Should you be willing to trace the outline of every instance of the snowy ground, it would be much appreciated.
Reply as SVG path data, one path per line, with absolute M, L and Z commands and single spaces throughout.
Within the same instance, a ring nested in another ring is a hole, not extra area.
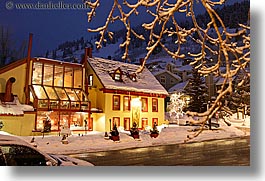
M 69 143 L 67 144 L 62 144 L 60 136 L 48 136 L 48 135 L 43 138 L 40 136 L 35 137 L 35 143 L 39 149 L 49 153 L 60 154 L 69 154 L 89 152 L 93 152 L 110 150 L 114 150 L 137 147 L 143 147 L 160 145 L 171 144 L 183 143 L 186 138 L 188 134 L 192 134 L 192 131 L 197 127 L 191 126 L 166 125 L 164 128 L 160 127 L 161 130 L 159 136 L 156 138 L 151 138 L 148 132 L 140 131 L 140 140 L 138 141 L 135 140 L 130 136 L 128 131 L 120 131 L 120 142 L 113 142 L 112 140 L 108 140 L 104 139 L 104 133 L 100 132 L 90 132 L 87 134 L 82 136 L 74 135 L 69 136 L 67 139 Z M 234 117 L 232 117 L 228 120 L 233 124 L 231 126 L 227 126 L 223 121 L 219 121 L 220 125 L 219 129 L 213 130 L 205 130 L 202 134 L 195 138 L 190 141 L 194 142 L 194 141 L 198 142 L 206 140 L 218 139 L 238 137 L 250 135 L 250 121 L 249 117 L 244 120 L 238 120 Z M 25 136 L 20 138 L 22 138 L 29 142 L 33 137 Z

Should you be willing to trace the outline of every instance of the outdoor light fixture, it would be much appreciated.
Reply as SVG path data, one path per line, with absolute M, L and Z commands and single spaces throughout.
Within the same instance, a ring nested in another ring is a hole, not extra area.
M 133 107 L 141 107 L 141 103 L 142 105 L 140 98 L 132 98 L 131 105 Z
M 2 129 L 4 125 L 2 121 L 0 121 L 0 131 Z

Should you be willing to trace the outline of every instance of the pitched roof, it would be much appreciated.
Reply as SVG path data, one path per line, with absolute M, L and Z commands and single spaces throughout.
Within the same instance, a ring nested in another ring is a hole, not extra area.
M 184 90 L 188 84 L 190 82 L 188 81 L 184 81 L 186 82 L 182 82 L 177 84 L 169 89 L 170 94 L 172 92 L 176 92 L 174 91 L 180 92 L 184 91 Z
M 186 66 L 181 66 L 177 68 L 173 69 L 179 72 L 188 71 L 192 72 L 190 71 L 192 71 L 192 66 L 190 65 L 184 65 Z
M 215 80 L 215 84 L 218 85 L 222 85 L 224 82 L 225 78 L 221 77 L 217 77 Z M 235 79 L 235 75 L 232 79 L 233 82 Z M 228 82 L 227 80 L 226 85 Z
M 172 76 L 173 77 L 178 80 L 181 80 L 181 77 L 177 75 L 172 73 L 172 72 L 169 71 L 164 69 L 164 70 L 158 72 L 154 72 L 153 75 L 156 76 L 160 75 L 161 74 L 166 73 Z
M 159 94 L 168 95 L 168 93 L 165 89 L 146 67 L 141 73 L 140 73 L 136 75 L 136 82 L 130 79 L 128 75 L 131 74 L 135 73 L 139 66 L 137 65 L 120 62 L 116 61 L 99 58 L 94 57 L 88 59 L 88 62 L 97 75 L 104 87 L 104 88 L 109 89 L 113 89 L 129 91 L 141 92 L 148 93 L 154 93 Z M 113 79 L 110 74 L 112 72 L 118 69 L 119 67 L 122 71 L 123 75 L 122 76 L 122 82 L 113 80 Z

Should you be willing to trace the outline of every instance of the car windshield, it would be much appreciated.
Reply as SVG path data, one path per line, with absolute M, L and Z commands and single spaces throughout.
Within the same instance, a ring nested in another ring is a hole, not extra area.
M 48 161 L 45 157 L 45 156 L 33 149 L 29 147 L 22 145 L 1 145 L 0 148 L 0 165 L 3 164 L 3 165 L 12 166 L 44 166 L 48 165 L 45 163 Z

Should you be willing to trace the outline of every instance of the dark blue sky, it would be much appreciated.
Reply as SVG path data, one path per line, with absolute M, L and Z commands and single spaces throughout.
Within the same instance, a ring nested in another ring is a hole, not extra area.
M 106 14 L 104 13 L 106 10 L 111 8 L 111 1 L 107 0 L 104 0 L 104 3 L 99 11 L 100 16 L 92 23 L 88 24 L 86 14 L 88 10 L 19 10 L 14 8 L 9 10 L 5 6 L 12 1 L 13 4 L 21 2 L 24 3 L 37 3 L 35 2 L 47 3 L 52 2 L 57 3 L 63 0 L 0 0 L 0 26 L 8 27 L 16 44 L 21 44 L 23 40 L 28 42 L 28 36 L 30 32 L 33 33 L 33 56 L 43 55 L 47 50 L 51 50 L 57 47 L 61 43 L 68 40 L 74 40 L 84 36 L 86 40 L 90 37 L 90 33 L 86 32 L 89 27 L 95 27 L 99 24 L 102 25 L 105 20 Z M 64 0 L 65 3 L 82 3 L 82 0 Z M 136 22 L 140 22 L 144 18 L 135 17 L 132 21 Z M 117 24 L 113 27 L 119 29 L 122 27 Z M 239 1 L 243 1 L 241 0 L 227 0 L 230 2 Z

